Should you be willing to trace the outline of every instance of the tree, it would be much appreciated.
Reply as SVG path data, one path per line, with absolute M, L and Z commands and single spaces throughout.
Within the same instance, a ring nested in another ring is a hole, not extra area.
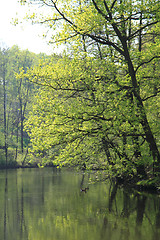
M 10 130 L 11 134 L 10 138 L 12 139 L 15 138 L 12 141 L 16 147 L 15 159 L 17 159 L 18 145 L 20 141 L 20 147 L 22 155 L 24 151 L 24 144 L 27 137 L 27 136 L 24 131 L 24 127 L 23 125 L 27 109 L 27 105 L 29 102 L 29 97 L 33 89 L 33 84 L 32 84 L 25 79 L 21 79 L 17 81 L 15 74 L 19 72 L 22 67 L 25 72 L 26 72 L 28 68 L 35 64 L 39 61 L 38 60 L 39 57 L 32 53 L 27 50 L 23 51 L 20 50 L 17 46 L 13 46 L 9 51 L 8 72 L 8 79 L 10 79 L 8 86 L 8 91 L 13 94 L 8 95 L 10 96 L 11 109 L 10 118 Z
M 85 98 L 92 102 L 91 105 L 97 104 L 99 110 L 104 105 L 99 103 L 99 96 L 95 96 L 95 92 L 98 93 L 100 87 L 105 89 L 103 94 L 102 90 L 99 92 L 110 111 L 104 113 L 103 107 L 100 116 L 95 115 L 95 107 L 91 115 L 86 102 L 80 115 L 86 113 L 90 121 L 83 118 L 83 123 L 89 122 L 92 130 L 86 132 L 92 132 L 92 136 L 97 132 L 103 134 L 100 139 L 110 164 L 115 164 L 115 160 L 111 161 L 110 159 L 112 155 L 116 154 L 125 167 L 125 159 L 132 163 L 132 158 L 134 154 L 134 163 L 138 173 L 145 174 L 144 170 L 145 164 L 142 160 L 141 145 L 150 150 L 154 163 L 153 171 L 158 170 L 160 163 L 160 155 L 156 140 L 153 133 L 155 130 L 150 119 L 149 112 L 147 115 L 148 105 L 147 100 L 152 99 L 156 100 L 156 105 L 159 95 L 159 84 L 157 80 L 159 75 L 159 69 L 158 65 L 160 56 L 159 39 L 160 5 L 159 1 L 155 0 L 136 1 L 132 0 L 128 1 L 123 0 L 105 1 L 94 0 L 86 1 L 75 1 L 69 0 L 64 2 L 51 0 L 49 1 L 40 0 L 36 2 L 53 9 L 53 13 L 50 17 L 41 18 L 41 23 L 47 24 L 51 29 L 55 29 L 60 25 L 60 30 L 52 36 L 52 41 L 57 42 L 63 42 L 67 41 L 71 46 L 72 57 L 78 55 L 78 61 L 82 61 L 85 66 L 78 66 L 85 75 L 81 77 L 80 73 L 76 66 L 77 60 L 72 64 L 75 66 L 65 65 L 71 70 L 71 74 L 68 70 L 63 71 L 63 77 L 56 72 L 57 76 L 50 76 L 49 69 L 44 75 L 39 68 L 35 75 L 34 81 L 41 85 L 49 87 L 61 93 L 57 97 L 62 106 L 61 99 L 71 99 L 72 94 L 72 100 L 66 104 L 67 108 L 70 104 L 70 112 L 77 112 L 75 104 L 80 98 L 82 102 Z M 156 93 L 147 90 L 151 82 L 147 83 L 144 80 L 151 76 L 144 75 L 148 69 L 154 65 L 155 69 L 153 73 L 155 77 Z M 63 109 L 59 109 L 58 103 L 58 114 L 64 118 L 64 122 L 60 125 L 66 129 L 70 117 L 68 112 L 67 118 L 64 113 Z M 67 137 L 70 130 L 66 131 L 57 129 L 56 135 L 62 139 L 66 138 L 65 143 L 70 141 Z M 107 127 L 103 129 L 103 123 L 99 127 L 99 122 L 103 117 L 107 123 Z M 132 146 L 130 150 L 133 154 L 127 153 L 127 145 Z M 149 39 L 154 34 L 154 42 Z M 88 65 L 87 56 L 95 61 L 90 60 Z M 113 128 L 113 134 L 111 138 L 110 132 Z M 73 135 L 77 133 L 72 129 Z M 65 86 L 63 81 L 68 82 Z M 63 100 L 63 107 L 66 106 Z M 39 134 L 38 139 L 42 140 Z M 91 63 L 96 61 L 96 65 Z M 68 87 L 72 83 L 72 88 Z M 73 114 L 71 119 L 73 123 Z M 44 114 L 46 109 L 43 108 Z M 145 42 L 148 38 L 148 43 Z M 84 93 L 83 97 L 81 93 Z M 84 136 L 80 138 L 82 140 Z
M 0 53 L 1 54 L 0 59 L 1 64 L 0 67 L 0 77 L 1 83 L 3 87 L 3 124 L 4 140 L 4 145 L 2 147 L 5 151 L 6 167 L 8 163 L 8 139 L 7 122 L 7 91 L 6 87 L 7 83 L 6 75 L 7 71 L 8 52 L 7 50 L 3 49 Z
M 12 161 L 17 159 L 18 147 L 21 151 L 22 155 L 26 147 L 29 140 L 23 125 L 26 113 L 27 113 L 27 105 L 30 101 L 29 97 L 34 88 L 32 84 L 25 79 L 17 80 L 15 74 L 19 72 L 21 68 L 26 72 L 28 68 L 32 66 L 38 62 L 41 57 L 45 57 L 46 56 L 36 55 L 27 51 L 22 51 L 16 46 L 11 47 L 13 48 L 8 49 L 4 49 L 0 50 L 0 98 L 1 114 L 0 116 L 1 126 L 0 130 L 1 134 L 0 142 L 1 156 L 1 166 L 4 165 L 4 155 L 3 150 L 5 150 L 5 165 L 8 166 Z

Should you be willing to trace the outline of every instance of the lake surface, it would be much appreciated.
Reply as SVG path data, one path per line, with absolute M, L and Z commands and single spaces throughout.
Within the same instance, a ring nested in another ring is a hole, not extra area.
M 98 178 L 97 173 L 84 173 L 63 169 L 60 171 L 50 168 L 43 169 L 23 169 L 0 171 L 0 239 L 3 240 L 160 240 L 160 197 L 157 195 L 136 193 L 128 189 L 118 188 L 111 182 L 91 184 L 91 180 Z M 80 187 L 90 187 L 85 191 L 80 191 Z

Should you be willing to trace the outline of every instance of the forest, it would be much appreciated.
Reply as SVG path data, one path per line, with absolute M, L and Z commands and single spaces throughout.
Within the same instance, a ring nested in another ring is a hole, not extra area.
M 127 181 L 146 186 L 155 186 L 159 189 L 160 157 L 160 17 L 160 0 L 65 0 L 30 0 L 26 1 L 22 0 L 20 4 L 30 4 L 32 12 L 25 17 L 34 24 L 40 23 L 46 26 L 46 31 L 50 36 L 50 44 L 56 44 L 64 49 L 62 53 L 48 56 L 44 54 L 35 54 L 28 51 L 22 51 L 16 45 L 9 49 L 0 49 L 0 109 L 1 113 L 0 118 L 0 163 L 1 167 L 36 165 L 42 167 L 46 165 L 65 166 L 78 166 L 84 169 L 97 169 L 106 170 L 108 174 L 122 181 Z M 38 12 L 39 7 L 49 10 L 47 15 Z
M 16 79 L 15 73 L 18 73 L 22 67 L 25 72 L 41 59 L 47 57 L 45 54 L 41 54 L 37 55 L 26 50 L 20 50 L 18 46 L 12 46 L 14 47 L 0 49 L 0 77 L 1 81 L 0 88 L 0 123 L 1 123 L 0 128 L 0 164 L 1 168 L 10 167 L 14 167 L 19 161 L 23 163 L 28 148 L 29 138 L 24 129 L 24 121 L 26 117 L 29 110 L 29 106 L 31 103 L 32 96 L 34 96 L 34 92 L 36 91 L 36 87 L 26 79 Z

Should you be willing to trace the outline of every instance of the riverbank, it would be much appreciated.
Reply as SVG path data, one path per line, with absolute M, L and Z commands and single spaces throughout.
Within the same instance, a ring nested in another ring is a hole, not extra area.
M 61 167 L 64 168 L 73 169 L 76 171 L 91 172 L 89 173 L 97 172 L 97 178 L 92 181 L 95 182 L 104 182 L 108 180 L 109 179 L 119 186 L 121 187 L 125 187 L 135 189 L 136 191 L 153 193 L 160 194 L 160 185 L 159 178 L 157 177 L 147 178 L 143 178 L 136 176 L 116 176 L 116 174 L 112 172 L 108 172 L 110 171 L 104 167 L 106 166 L 99 166 L 95 164 L 93 164 L 86 168 L 84 165 L 76 166 L 71 166 Z M 49 167 L 54 168 L 61 168 L 51 162 L 46 162 L 46 164 L 41 165 L 41 160 L 39 159 L 34 159 L 34 161 L 26 161 L 25 163 L 21 161 L 9 161 L 7 165 L 7 167 L 5 161 L 0 161 L 0 170 L 9 169 L 16 169 L 23 168 L 21 169 L 34 168 L 45 168 Z

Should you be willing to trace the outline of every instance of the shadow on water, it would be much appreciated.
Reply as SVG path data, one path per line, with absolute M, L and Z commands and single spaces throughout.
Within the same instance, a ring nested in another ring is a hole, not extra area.
M 80 240 L 85 239 L 100 240 L 147 240 L 160 240 L 160 199 L 158 195 L 144 194 L 131 191 L 127 189 L 121 188 L 116 184 L 108 182 L 102 183 L 90 184 L 90 180 L 94 174 L 80 173 L 66 170 L 57 171 L 51 169 L 22 169 L 3 171 L 0 172 L 0 202 L 1 206 L 0 215 L 0 239 L 9 240 Z

